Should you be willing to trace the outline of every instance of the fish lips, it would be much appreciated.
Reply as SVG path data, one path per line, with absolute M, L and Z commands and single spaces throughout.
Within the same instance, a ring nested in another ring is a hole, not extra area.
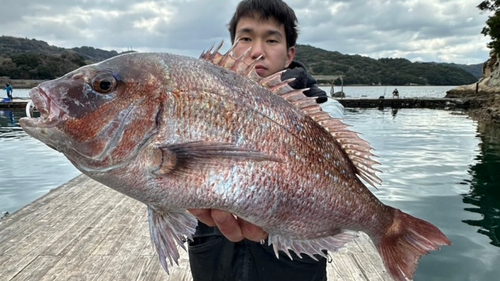
M 26 109 L 27 113 L 27 117 L 20 119 L 20 124 L 23 128 L 36 127 L 49 128 L 57 126 L 63 119 L 64 113 L 52 100 L 42 88 L 39 86 L 30 90 L 29 95 L 32 103 L 28 103 Z M 35 118 L 28 114 L 31 110 L 32 104 L 40 114 L 40 118 Z

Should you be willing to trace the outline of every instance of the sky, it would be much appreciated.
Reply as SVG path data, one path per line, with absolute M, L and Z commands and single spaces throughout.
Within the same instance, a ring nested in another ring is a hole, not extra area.
M 51 45 L 68 48 L 86 46 L 120 52 L 130 50 L 143 52 L 152 51 L 167 52 L 198 57 L 202 51 L 223 41 L 228 49 L 230 42 L 227 26 L 239 0 L 174 0 L 152 1 L 129 0 L 1 0 L 0 35 L 42 40 Z M 475 8 L 482 0 L 343 0 L 339 1 L 287 0 L 287 4 L 294 9 L 299 21 L 299 33 L 298 44 L 306 44 L 323 49 L 353 55 L 359 55 L 375 58 L 405 58 L 411 61 L 436 62 L 450 62 L 464 64 L 482 63 L 488 59 L 489 49 L 485 46 L 491 39 L 480 34 L 488 15 Z

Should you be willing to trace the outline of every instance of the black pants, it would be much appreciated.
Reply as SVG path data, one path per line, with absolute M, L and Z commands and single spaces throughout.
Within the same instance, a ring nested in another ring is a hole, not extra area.
M 246 239 L 240 242 L 235 243 L 231 242 L 221 235 L 217 228 L 209 227 L 204 224 L 199 222 L 192 242 L 189 242 L 189 258 L 194 281 L 280 281 L 284 280 L 291 281 L 326 281 L 326 259 L 321 257 L 317 261 L 305 255 L 301 258 L 292 253 L 293 261 L 281 251 L 279 259 L 275 256 L 272 246 L 264 245 Z

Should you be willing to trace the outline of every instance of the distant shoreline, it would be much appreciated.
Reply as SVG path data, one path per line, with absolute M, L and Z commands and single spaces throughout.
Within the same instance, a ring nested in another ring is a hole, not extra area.
M 38 86 L 38 85 L 47 80 L 39 80 L 19 79 L 12 79 L 1 77 L 0 78 L 0 82 L 3 90 L 3 86 L 7 83 L 11 84 L 14 89 L 18 88 L 32 88 Z
M 2 90 L 5 83 L 9 83 L 11 84 L 13 88 L 32 88 L 37 86 L 41 83 L 49 80 L 41 80 L 19 79 L 11 79 L 7 77 L 1 77 L 0 75 L 0 86 L 2 86 Z M 358 84 L 353 84 L 351 85 L 344 85 L 344 87 L 355 86 L 370 86 L 377 87 L 383 86 L 390 87 L 413 86 L 441 86 L 439 85 L 380 85 Z M 326 83 L 318 83 L 318 86 L 323 87 L 330 87 L 333 85 Z M 334 85 L 335 89 L 339 89 L 342 87 L 339 85 Z

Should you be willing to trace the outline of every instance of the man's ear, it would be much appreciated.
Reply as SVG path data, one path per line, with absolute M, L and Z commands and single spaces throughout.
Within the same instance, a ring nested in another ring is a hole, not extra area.
M 295 55 L 295 46 L 291 46 L 293 47 L 288 48 L 287 57 L 287 59 L 285 67 L 288 67 L 294 59 Z

